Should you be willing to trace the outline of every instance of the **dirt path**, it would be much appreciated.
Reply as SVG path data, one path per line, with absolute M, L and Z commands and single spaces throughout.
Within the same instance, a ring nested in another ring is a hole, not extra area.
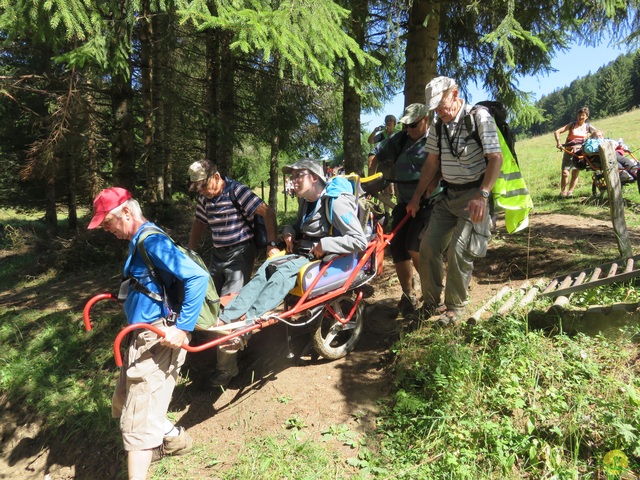
M 400 291 L 391 264 L 387 261 L 383 275 L 375 281 L 375 294 L 366 300 L 369 306 L 365 312 L 365 332 L 355 351 L 341 360 L 329 362 L 308 355 L 306 335 L 293 331 L 290 348 L 287 342 L 287 328 L 281 324 L 268 328 L 252 337 L 249 347 L 241 354 L 240 364 L 242 372 L 225 391 L 208 387 L 207 380 L 214 362 L 209 353 L 194 354 L 189 358 L 188 380 L 177 389 L 171 408 L 180 424 L 188 428 L 197 443 L 216 452 L 219 463 L 215 468 L 223 470 L 232 463 L 249 439 L 281 434 L 287 420 L 295 418 L 303 422 L 305 437 L 320 440 L 322 432 L 332 426 L 344 425 L 353 432 L 364 433 L 375 427 L 376 401 L 390 391 L 392 379 L 388 346 L 394 337 L 395 320 L 388 313 L 398 300 Z M 478 307 L 504 285 L 518 285 L 527 277 L 534 280 L 573 270 L 571 251 L 566 249 L 567 242 L 576 245 L 575 252 L 615 245 L 615 239 L 608 222 L 565 215 L 533 215 L 530 236 L 506 242 L 500 232 L 492 242 L 487 258 L 477 262 L 470 291 L 472 307 Z M 13 419 L 5 415 L 0 463 L 0 478 L 25 479 L 112 478 L 117 470 L 114 459 L 102 458 L 98 452 L 94 463 L 82 458 L 82 448 L 64 462 L 52 461 L 56 442 L 44 442 L 25 450 L 38 428 L 25 419 Z M 190 478 L 215 478 L 206 466 L 191 465 Z M 334 448 L 344 450 L 343 459 L 354 454 L 336 441 Z M 632 240 L 636 242 L 640 237 L 635 231 Z

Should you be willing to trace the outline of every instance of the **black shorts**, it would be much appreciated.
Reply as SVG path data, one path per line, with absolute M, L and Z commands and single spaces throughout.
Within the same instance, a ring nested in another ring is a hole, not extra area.
M 411 259 L 409 251 L 419 252 L 420 248 L 420 234 L 428 224 L 432 210 L 432 205 L 421 205 L 421 209 L 417 212 L 415 217 L 409 219 L 395 235 L 390 243 L 390 249 L 393 262 L 397 263 Z M 406 203 L 401 203 L 394 208 L 392 214 L 392 229 L 395 229 L 406 215 Z

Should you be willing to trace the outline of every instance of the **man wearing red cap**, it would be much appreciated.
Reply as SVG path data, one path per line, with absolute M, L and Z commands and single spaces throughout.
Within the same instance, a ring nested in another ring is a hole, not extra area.
M 175 278 L 184 282 L 184 302 L 178 316 L 174 318 L 165 302 L 156 298 L 163 295 L 162 288 L 147 267 L 136 247 L 138 240 L 145 229 L 157 227 L 143 217 L 138 203 L 127 190 L 117 187 L 104 189 L 94 200 L 94 215 L 88 227 L 91 230 L 100 226 L 120 239 L 130 240 L 129 254 L 124 267 L 124 278 L 133 280 L 124 283 L 120 290 L 120 299 L 125 295 L 124 310 L 129 324 L 144 323 L 156 326 L 165 332 L 164 339 L 147 329 L 135 330 L 131 335 L 112 402 L 112 415 L 120 420 L 123 441 L 128 459 L 128 479 L 145 480 L 152 460 L 157 460 L 164 454 L 182 455 L 192 447 L 192 439 L 183 427 L 175 427 L 166 416 L 179 371 L 186 357 L 186 350 L 179 347 L 188 342 L 194 328 L 208 287 L 209 274 L 179 250 L 169 237 L 161 234 L 149 235 L 143 240 L 146 252 L 165 285 Z M 155 300 L 144 291 L 156 293 Z

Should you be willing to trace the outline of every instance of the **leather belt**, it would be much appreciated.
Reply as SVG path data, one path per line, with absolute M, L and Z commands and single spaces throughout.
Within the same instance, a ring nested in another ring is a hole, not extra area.
M 453 191 L 461 191 L 479 187 L 482 183 L 484 177 L 480 177 L 478 180 L 471 182 L 463 184 L 454 184 L 444 181 L 443 182 L 443 187 L 449 189 Z

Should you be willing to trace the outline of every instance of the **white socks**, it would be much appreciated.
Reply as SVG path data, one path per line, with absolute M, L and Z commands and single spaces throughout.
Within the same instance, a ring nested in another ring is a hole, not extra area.
M 164 429 L 166 433 L 164 433 L 165 438 L 166 437 L 177 437 L 180 433 L 179 429 L 174 426 L 169 420 L 165 419 L 164 424 Z

